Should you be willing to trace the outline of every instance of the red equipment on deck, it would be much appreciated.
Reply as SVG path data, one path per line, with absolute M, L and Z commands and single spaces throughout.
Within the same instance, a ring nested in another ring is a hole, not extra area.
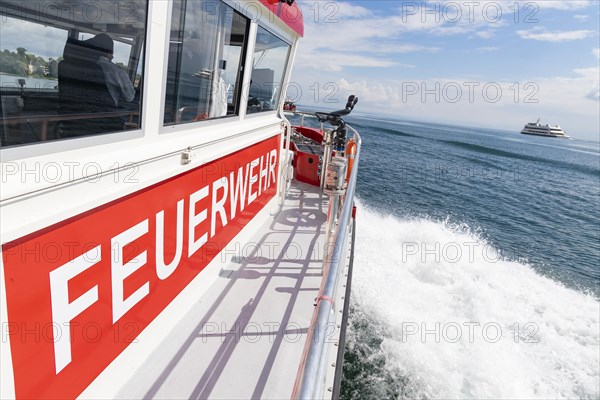
M 323 132 L 317 129 L 305 127 L 294 127 L 296 135 L 292 137 L 292 149 L 294 152 L 294 158 L 293 162 L 294 168 L 294 176 L 298 181 L 310 184 L 316 186 L 320 186 L 320 172 L 323 155 L 323 146 L 321 145 L 323 138 Z

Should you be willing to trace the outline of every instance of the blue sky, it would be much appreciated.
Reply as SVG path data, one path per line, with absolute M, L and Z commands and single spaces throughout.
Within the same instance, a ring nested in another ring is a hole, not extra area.
M 357 111 L 430 121 L 492 127 L 519 132 L 525 123 L 541 117 L 543 123 L 560 124 L 568 133 L 577 138 L 600 140 L 599 47 L 600 1 L 594 0 L 503 1 L 376 1 L 299 1 L 305 20 L 305 35 L 298 52 L 292 80 L 301 91 L 290 87 L 287 94 L 301 104 L 327 108 L 337 108 L 348 94 L 355 93 L 361 98 Z
M 356 94 L 361 99 L 356 112 L 381 114 L 401 118 L 520 131 L 525 123 L 541 117 L 543 123 L 559 124 L 573 137 L 600 141 L 599 40 L 600 0 L 549 0 L 533 1 L 449 0 L 427 1 L 393 0 L 332 1 L 328 0 L 297 0 L 305 18 L 305 34 L 298 52 L 288 96 L 299 104 L 331 109 L 340 108 L 349 94 Z M 26 23 L 8 18 L 2 21 L 1 49 L 24 45 L 31 52 L 47 57 L 59 57 L 67 32 Z M 116 46 L 116 61 L 126 62 L 126 52 Z

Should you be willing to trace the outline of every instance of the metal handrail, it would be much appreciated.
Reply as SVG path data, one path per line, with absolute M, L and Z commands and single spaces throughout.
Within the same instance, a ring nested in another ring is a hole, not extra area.
M 330 236 L 332 247 L 327 243 L 325 248 L 330 251 L 326 252 L 323 264 L 324 279 L 316 301 L 316 305 L 307 339 L 307 344 L 297 376 L 292 397 L 294 399 L 321 399 L 325 390 L 326 364 L 328 356 L 326 343 L 328 330 L 331 326 L 335 327 L 336 313 L 335 299 L 339 278 L 344 269 L 344 252 L 347 241 L 347 233 L 350 226 L 360 157 L 361 137 L 354 128 L 347 126 L 353 132 L 356 145 L 356 154 L 338 224 L 335 234 Z
M 304 128 L 304 121 L 305 117 L 309 117 L 312 118 L 317 119 L 316 114 L 311 112 L 295 111 L 284 111 L 284 114 L 287 113 L 301 116 L 301 121 L 300 125 Z M 321 131 L 323 131 L 324 127 L 324 125 L 321 121 L 320 126 Z

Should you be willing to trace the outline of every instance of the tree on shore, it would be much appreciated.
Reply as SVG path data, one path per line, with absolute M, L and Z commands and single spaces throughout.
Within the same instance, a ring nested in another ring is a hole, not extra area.
M 42 57 L 28 52 L 24 47 L 18 47 L 15 52 L 4 49 L 1 54 L 0 72 L 21 76 L 32 77 L 38 77 L 42 78 L 51 77 L 56 78 L 58 74 L 58 63 L 62 57 L 56 60 L 52 58 L 46 60 Z

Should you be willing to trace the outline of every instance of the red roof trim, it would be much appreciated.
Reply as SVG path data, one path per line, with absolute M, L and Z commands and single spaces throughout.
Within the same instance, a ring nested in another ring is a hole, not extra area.
M 304 34 L 304 27 L 302 11 L 295 1 L 290 7 L 287 3 L 276 0 L 260 0 L 261 3 L 277 16 L 293 30 L 301 36 Z

